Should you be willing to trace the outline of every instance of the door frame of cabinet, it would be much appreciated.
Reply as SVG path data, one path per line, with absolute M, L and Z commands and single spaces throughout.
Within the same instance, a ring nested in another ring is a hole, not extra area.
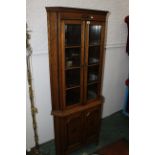
M 90 24 L 87 24 L 87 20 L 78 20 L 74 19 L 76 20 L 60 20 L 59 25 L 60 29 L 59 36 L 59 66 L 60 64 L 59 68 L 60 86 L 61 90 L 60 91 L 60 101 L 62 109 L 69 109 L 80 105 L 81 104 L 88 104 L 99 99 L 101 95 L 101 90 L 102 72 L 104 56 L 104 45 L 105 39 L 104 41 L 105 27 L 105 22 L 97 21 L 90 21 L 89 20 Z M 80 103 L 71 105 L 72 106 L 66 106 L 66 98 L 65 73 L 65 24 L 81 24 L 81 57 L 80 76 Z M 87 101 L 87 85 L 88 67 L 88 63 L 89 45 L 89 25 L 101 25 L 101 30 L 100 49 L 100 57 L 99 66 L 98 81 L 97 86 L 98 84 L 97 93 L 98 98 L 92 99 Z
M 95 101 L 99 99 L 101 95 L 101 85 L 102 75 L 103 61 L 103 57 L 105 52 L 104 50 L 104 46 L 105 40 L 104 42 L 105 26 L 105 22 L 97 21 L 88 21 L 91 23 L 87 24 L 87 20 L 86 22 L 86 26 L 85 30 L 86 32 L 85 39 L 86 37 L 85 42 L 85 59 L 84 76 L 84 102 L 85 104 L 89 104 L 91 102 Z M 97 82 L 98 86 L 97 95 L 98 97 L 94 99 L 88 100 L 87 102 L 87 90 L 88 84 L 87 80 L 88 74 L 88 65 L 89 49 L 89 26 L 91 25 L 101 25 L 101 29 L 100 44 L 100 52 L 99 56 L 100 54 L 99 67 L 98 76 L 99 80 L 98 78 L 98 84 Z M 100 88 L 99 86 L 100 84 Z
M 61 89 L 60 91 L 61 97 L 62 109 L 69 109 L 81 105 L 79 104 L 83 104 L 83 80 L 84 68 L 83 70 L 84 64 L 84 39 L 85 25 L 84 21 L 80 20 L 61 20 L 60 23 L 60 55 L 62 56 L 59 56 L 60 68 L 60 85 Z M 81 56 L 80 73 L 80 103 L 71 105 L 72 106 L 67 106 L 66 103 L 66 88 L 65 83 L 66 85 L 65 70 L 65 24 L 81 24 Z

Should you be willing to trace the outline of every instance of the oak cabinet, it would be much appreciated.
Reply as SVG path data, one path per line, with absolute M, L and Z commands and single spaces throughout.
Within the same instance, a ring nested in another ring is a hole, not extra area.
M 57 155 L 63 155 L 67 154 L 77 148 L 88 142 L 97 140 L 99 131 L 103 98 L 101 95 L 102 75 L 104 67 L 104 47 L 105 37 L 106 19 L 107 11 L 100 11 L 80 9 L 69 8 L 55 7 L 47 7 L 48 27 L 48 38 L 49 56 L 50 76 L 51 86 L 52 108 L 52 113 L 54 117 L 55 133 L 56 151 Z

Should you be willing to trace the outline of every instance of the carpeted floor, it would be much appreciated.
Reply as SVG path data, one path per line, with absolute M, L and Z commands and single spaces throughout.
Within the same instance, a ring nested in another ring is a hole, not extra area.
M 98 145 L 94 144 L 91 144 L 76 151 L 70 154 L 71 155 L 77 155 L 90 154 L 101 148 L 118 140 L 122 138 L 129 140 L 129 119 L 128 117 L 123 115 L 122 112 L 123 111 L 120 111 L 116 113 L 108 117 L 107 117 L 102 120 L 100 136 L 99 144 Z M 40 151 L 43 152 L 45 154 L 51 155 L 55 155 L 55 150 L 54 141 L 50 141 L 52 142 L 48 142 L 42 145 L 41 144 Z

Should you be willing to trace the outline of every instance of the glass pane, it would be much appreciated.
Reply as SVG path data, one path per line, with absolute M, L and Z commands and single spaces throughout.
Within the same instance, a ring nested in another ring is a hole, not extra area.
M 87 100 L 94 99 L 97 97 L 97 92 L 98 84 L 91 84 L 93 85 L 88 85 L 87 90 L 87 99 L 89 99 Z
M 67 90 L 66 95 L 66 106 L 72 105 L 75 104 L 80 103 L 80 88 L 76 88 L 76 89 Z
M 81 63 L 81 24 L 65 24 L 65 67 L 66 91 L 66 106 L 69 106 L 75 104 L 80 103 L 80 84 L 81 82 L 80 75 L 81 67 L 80 69 Z
M 93 67 L 88 67 L 88 83 L 90 83 L 98 80 L 99 68 L 99 66 L 91 66 Z
M 80 86 L 80 69 L 75 69 L 71 70 L 67 70 L 66 73 L 66 88 L 70 88 L 78 86 Z
M 87 83 L 87 100 L 96 99 L 98 96 L 98 89 L 100 81 L 99 80 L 99 70 L 100 54 L 100 49 L 101 43 L 100 45 L 101 37 L 101 25 L 90 25 L 89 28 L 89 36 L 88 59 L 88 66 Z
M 80 48 L 66 48 L 65 51 L 65 63 L 66 61 L 65 65 L 66 63 L 66 68 L 79 67 L 80 67 L 80 56 L 81 58 Z
M 65 45 L 68 46 L 80 45 L 81 43 L 81 25 L 79 24 L 66 24 L 65 27 Z
M 89 32 L 89 44 L 99 44 L 100 42 L 101 30 L 101 26 L 99 25 L 90 25 Z
M 90 46 L 89 49 L 89 55 L 88 60 L 88 64 L 92 64 L 99 63 L 100 51 L 100 46 Z

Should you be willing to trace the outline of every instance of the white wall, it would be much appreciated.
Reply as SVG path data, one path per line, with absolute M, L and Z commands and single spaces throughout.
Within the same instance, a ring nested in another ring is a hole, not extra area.
M 47 20 L 45 6 L 60 6 L 75 7 L 93 9 L 106 10 L 110 11 L 108 22 L 107 42 L 106 47 L 106 54 L 105 69 L 103 87 L 103 94 L 105 97 L 105 104 L 104 108 L 103 117 L 107 116 L 121 109 L 123 105 L 124 99 L 124 95 L 125 87 L 124 82 L 128 75 L 128 57 L 125 51 L 125 46 L 127 35 L 127 30 L 126 25 L 123 20 L 126 15 L 128 15 L 128 0 L 84 0 L 47 0 L 46 2 L 42 0 L 27 0 L 27 22 L 30 30 L 32 30 L 31 35 L 31 43 L 33 51 L 32 61 L 33 65 L 33 77 L 34 83 L 36 104 L 38 108 L 39 113 L 37 115 L 38 126 L 39 132 L 39 136 L 40 144 L 50 140 L 54 138 L 53 125 L 53 119 L 50 114 L 51 110 L 51 103 L 49 81 L 48 49 L 47 36 Z M 33 141 L 32 131 L 30 133 L 31 123 L 31 118 L 27 123 L 28 128 L 27 133 L 28 138 L 27 139 L 27 148 L 34 146 L 32 142 Z M 29 106 L 27 106 L 27 115 L 30 114 L 29 110 Z

